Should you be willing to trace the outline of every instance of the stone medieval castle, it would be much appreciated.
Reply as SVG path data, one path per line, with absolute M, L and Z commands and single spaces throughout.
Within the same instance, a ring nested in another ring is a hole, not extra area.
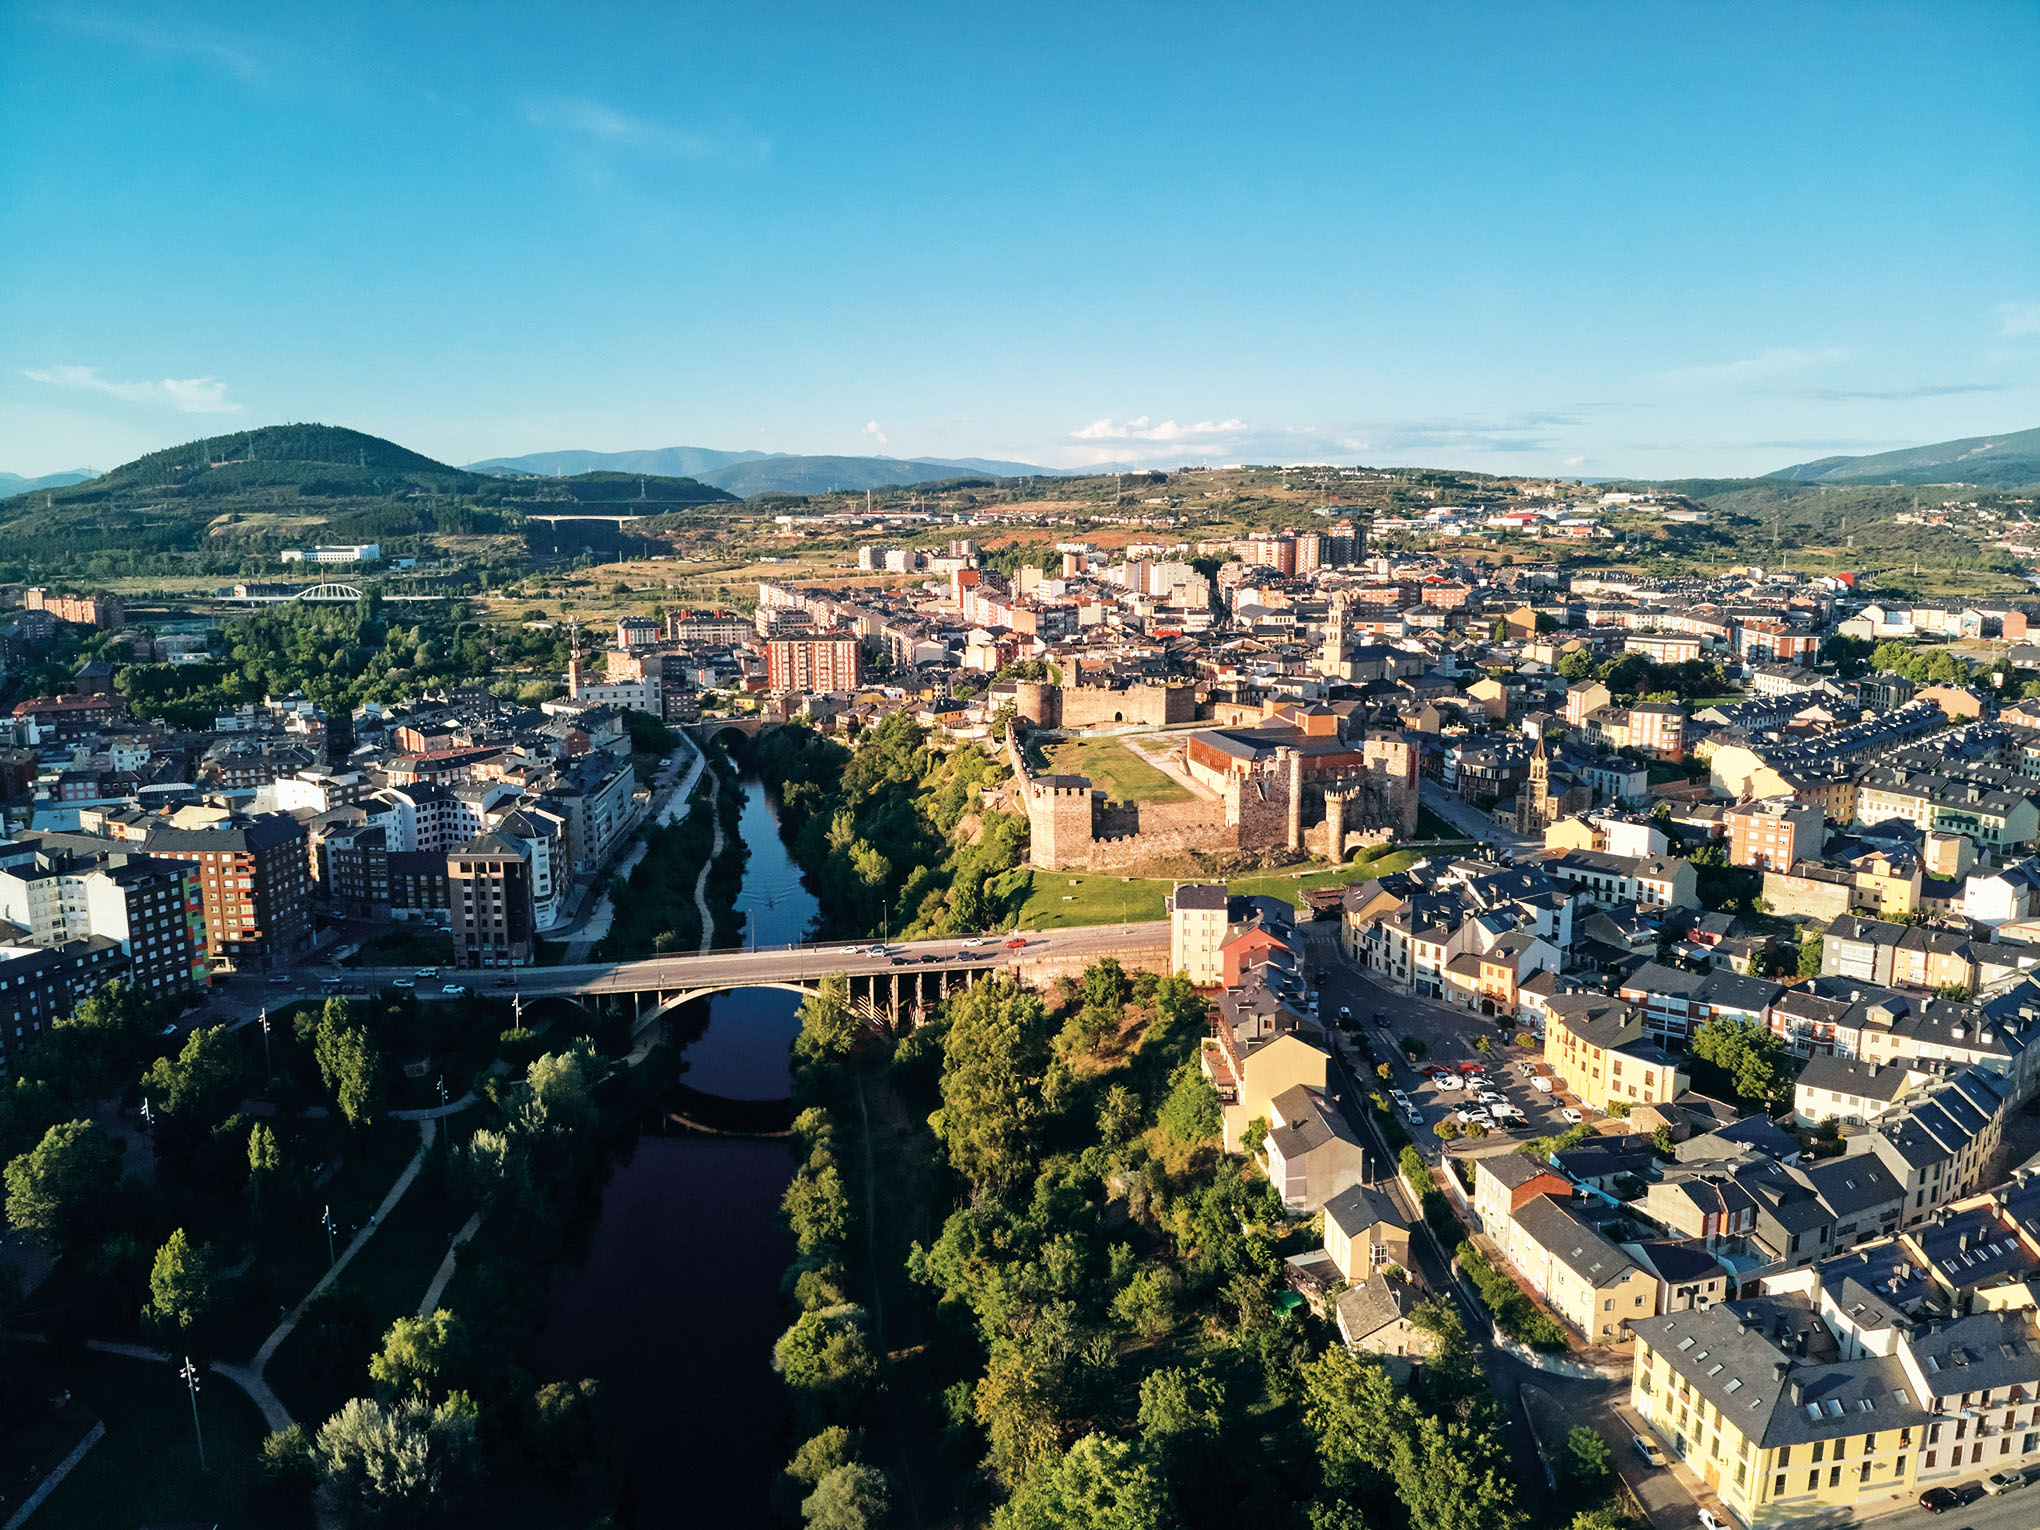
M 1270 745 L 1222 776 L 1222 791 L 1197 801 L 1162 803 L 1114 803 L 1083 776 L 1034 774 L 1010 732 L 1006 743 L 1030 823 L 1030 862 L 1039 869 L 1113 869 L 1183 852 L 1307 852 L 1340 860 L 1353 846 L 1415 836 L 1419 788 L 1418 749 L 1402 733 L 1371 731 L 1358 746 L 1359 762 L 1327 772 L 1312 771 L 1310 750 L 1279 741 L 1291 730 L 1271 730 Z

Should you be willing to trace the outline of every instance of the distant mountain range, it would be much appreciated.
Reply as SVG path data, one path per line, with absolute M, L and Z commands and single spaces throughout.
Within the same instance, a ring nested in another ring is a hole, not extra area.
M 2001 435 L 1975 437 L 1871 455 L 1827 457 L 1781 469 L 1766 476 L 1801 482 L 1840 485 L 1962 483 L 2002 486 L 2040 483 L 2040 427 Z
M 602 471 L 685 476 L 740 496 L 771 492 L 808 494 L 928 483 L 961 477 L 1078 476 L 1115 470 L 1110 466 L 1077 470 L 1045 468 L 1034 464 L 986 459 L 902 459 L 880 456 L 822 456 L 676 447 L 606 453 L 574 450 L 537 453 L 470 463 L 469 471 L 500 476 L 535 475 L 550 476 Z
M 39 490 L 65 487 L 98 477 L 100 472 L 96 469 L 82 468 L 30 478 L 0 470 L 0 498 Z

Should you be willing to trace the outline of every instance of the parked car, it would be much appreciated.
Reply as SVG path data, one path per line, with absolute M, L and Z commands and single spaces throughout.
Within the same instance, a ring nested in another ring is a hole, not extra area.
M 273 985 L 284 986 L 291 986 L 295 981 L 289 974 L 279 973 L 271 976 L 268 981 Z
M 1527 1062 L 1517 1064 L 1517 1072 L 1520 1077 L 1527 1079 L 1533 1078 L 1537 1075 L 1534 1065 Z
M 1422 1116 L 1420 1111 L 1413 1103 L 1405 1107 L 1404 1113 L 1407 1120 L 1413 1125 L 1422 1126 Z
M 1961 1506 L 1962 1500 L 1956 1492 L 1946 1487 L 1931 1488 L 1920 1494 L 1918 1500 L 1919 1506 L 1931 1513 L 1938 1514 Z
M 1553 1081 L 1549 1078 L 1540 1076 L 1532 1079 L 1532 1087 L 1541 1093 L 1550 1094 L 1554 1088 Z
M 2028 1479 L 2023 1472 L 2006 1471 L 1993 1474 L 1985 1479 L 1983 1485 L 1985 1493 L 1995 1496 L 2028 1486 Z
M 1632 1436 L 1632 1446 L 1648 1467 L 1661 1468 L 1665 1465 L 1665 1457 L 1662 1451 L 1657 1445 L 1641 1436 Z
M 1562 1119 L 1569 1124 L 1580 1124 L 1584 1118 L 1581 1112 L 1575 1109 L 1568 1107 L 1561 1110 Z
M 1466 1062 L 1458 1065 L 1457 1071 L 1464 1077 L 1472 1078 L 1485 1076 L 1487 1070 L 1485 1066 L 1477 1062 Z
M 1462 1091 L 1466 1087 L 1464 1081 L 1451 1074 L 1441 1074 L 1435 1080 L 1436 1087 L 1442 1092 L 1451 1092 Z
M 1377 1010 L 1372 1013 L 1372 1021 L 1378 1027 L 1384 1029 L 1389 1028 L 1389 1020 L 1386 1011 Z
M 1428 1080 L 1436 1080 L 1447 1071 L 1436 1064 L 1427 1064 L 1417 1070 L 1422 1077 Z
M 1729 1530 L 1728 1523 L 1708 1509 L 1703 1507 L 1699 1511 L 1699 1522 L 1703 1530 Z
M 1389 1092 L 1389 1097 L 1399 1105 L 1406 1106 L 1410 1103 L 1409 1097 L 1403 1090 L 1391 1088 Z
M 1525 1114 L 1520 1108 L 1504 1103 L 1489 1107 L 1492 1113 L 1498 1121 L 1525 1119 Z
M 1350 1021 L 1352 1017 L 1352 1013 L 1350 1007 L 1346 1005 L 1341 1005 L 1338 1012 L 1338 1019 L 1342 1022 Z

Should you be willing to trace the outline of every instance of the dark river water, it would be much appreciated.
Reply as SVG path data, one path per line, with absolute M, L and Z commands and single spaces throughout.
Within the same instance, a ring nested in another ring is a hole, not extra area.
M 770 1348 L 790 1317 L 778 1287 L 794 1247 L 776 1222 L 777 1206 L 796 1164 L 786 1143 L 666 1135 L 655 1123 L 618 1150 L 580 1260 L 556 1272 L 539 1356 L 544 1373 L 553 1378 L 595 1377 L 603 1384 L 618 1428 L 617 1452 L 630 1484 L 625 1523 L 637 1527 L 766 1525 L 771 1480 L 792 1451 L 790 1404 L 770 1365 Z M 712 997 L 706 1028 L 687 1048 L 686 1085 L 738 1100 L 786 1097 L 798 998 L 773 989 L 746 989 Z M 778 836 L 773 804 L 759 781 L 747 778 L 740 832 L 750 854 L 738 907 L 747 914 L 746 940 L 785 943 L 803 935 L 817 908 Z

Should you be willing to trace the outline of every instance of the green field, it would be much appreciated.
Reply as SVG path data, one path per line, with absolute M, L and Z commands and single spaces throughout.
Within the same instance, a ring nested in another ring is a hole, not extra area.
M 1018 928 L 1037 930 L 1117 923 L 1151 922 L 1167 918 L 1166 899 L 1176 884 L 1174 879 L 1128 878 L 1102 873 L 1022 870 L 1006 874 L 1014 882 L 1032 875 L 1032 890 L 1019 913 Z M 1303 889 L 1346 885 L 1403 870 L 1419 861 L 1440 854 L 1455 854 L 1473 848 L 1471 842 L 1462 841 L 1447 845 L 1364 853 L 1343 868 L 1312 867 L 1232 878 L 1226 883 L 1232 894 L 1275 896 L 1294 904 Z
M 1125 747 L 1121 740 L 1114 738 L 1067 741 L 1046 750 L 1053 771 L 1059 774 L 1083 775 L 1105 790 L 1110 800 L 1159 803 L 1191 800 L 1192 793 Z
M 313 1521 L 304 1494 L 280 1497 L 264 1491 L 255 1457 L 266 1430 L 252 1401 L 234 1384 L 209 1372 L 201 1376 L 198 1409 L 204 1432 L 206 1470 L 200 1471 L 189 1394 L 173 1365 L 89 1353 L 49 1367 L 47 1386 L 64 1385 L 106 1424 L 106 1435 L 32 1518 L 39 1530 L 101 1530 L 105 1527 L 167 1522 L 243 1527 L 307 1527 Z M 42 1378 L 16 1373 L 9 1383 L 35 1386 Z

